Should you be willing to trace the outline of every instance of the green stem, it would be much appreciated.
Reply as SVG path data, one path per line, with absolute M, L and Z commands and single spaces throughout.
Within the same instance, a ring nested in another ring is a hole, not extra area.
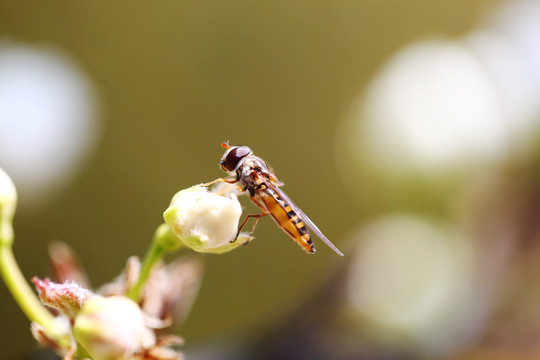
M 40 302 L 26 281 L 19 268 L 14 257 L 11 246 L 6 243 L 0 247 L 0 274 L 12 295 L 19 306 L 28 318 L 32 321 L 37 323 L 42 326 L 47 335 L 55 339 L 59 339 L 64 335 L 56 323 L 54 317 Z
M 178 239 L 170 230 L 166 224 L 161 224 L 156 230 L 150 247 L 147 252 L 143 261 L 140 274 L 136 284 L 132 288 L 128 290 L 127 297 L 137 302 L 140 300 L 140 296 L 153 268 L 163 257 L 166 253 L 178 249 L 181 245 Z

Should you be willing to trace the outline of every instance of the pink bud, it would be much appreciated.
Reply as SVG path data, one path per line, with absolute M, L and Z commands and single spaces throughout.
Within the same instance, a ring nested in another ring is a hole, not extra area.
M 51 281 L 47 278 L 42 280 L 36 277 L 35 276 L 32 280 L 38 291 L 41 301 L 47 306 L 58 311 L 72 319 L 74 318 L 81 308 L 88 300 L 94 296 L 92 292 L 79 286 L 78 284 L 66 282 L 63 284 L 58 284 Z

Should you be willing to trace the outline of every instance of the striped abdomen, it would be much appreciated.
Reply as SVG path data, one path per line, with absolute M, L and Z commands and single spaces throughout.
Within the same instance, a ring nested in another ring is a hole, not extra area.
M 269 213 L 283 230 L 300 245 L 303 249 L 309 253 L 315 253 L 315 247 L 308 231 L 304 223 L 298 213 L 294 210 L 292 206 L 285 201 L 276 190 L 263 185 L 255 194 L 255 198 L 263 204 Z

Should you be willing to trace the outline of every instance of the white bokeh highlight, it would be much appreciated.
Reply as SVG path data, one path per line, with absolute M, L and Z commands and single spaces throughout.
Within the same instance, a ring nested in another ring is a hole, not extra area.
M 509 162 L 530 162 L 537 154 L 540 131 L 540 0 L 512 0 L 502 2 L 488 13 L 477 27 L 459 38 L 426 40 L 410 44 L 393 54 L 358 96 L 342 126 L 336 145 L 339 170 L 352 189 L 364 189 L 366 177 L 377 180 L 385 194 L 419 194 L 418 201 L 396 198 L 396 205 L 423 207 L 422 202 L 433 194 L 438 206 L 447 210 L 444 223 L 434 221 L 431 215 L 407 212 L 397 215 L 382 214 L 350 238 L 354 246 L 347 286 L 348 309 L 354 316 L 361 332 L 367 324 L 376 324 L 369 329 L 377 340 L 394 344 L 404 339 L 408 347 L 416 341 L 415 348 L 429 358 L 445 358 L 445 351 L 455 351 L 475 340 L 486 326 L 497 299 L 481 274 L 481 255 L 475 247 L 475 232 L 469 228 L 471 219 L 462 219 L 470 213 L 457 204 L 470 204 L 472 192 L 489 187 Z M 449 196 L 439 200 L 437 191 L 447 192 Z
M 463 162 L 478 161 L 492 161 L 501 157 L 507 150 L 507 128 L 497 92 L 481 64 L 469 51 L 458 43 L 442 41 L 430 41 L 410 46 L 398 53 L 381 71 L 369 88 L 359 116 L 366 121 L 360 130 L 367 135 L 365 140 L 381 166 L 416 168 L 435 171 L 458 166 Z
M 55 50 L 42 46 L 33 47 L 5 41 L 0 43 L 0 164 L 12 178 L 19 190 L 21 205 L 31 203 L 33 207 L 41 205 L 52 197 L 73 178 L 96 143 L 99 127 L 97 116 L 96 96 L 89 80 L 82 70 L 66 56 Z
M 410 44 L 396 53 L 380 69 L 359 97 L 343 127 L 338 149 L 352 156 L 352 160 L 359 164 L 369 164 L 370 168 L 385 173 L 413 173 L 436 174 L 475 169 L 487 169 L 499 166 L 509 160 L 521 159 L 530 155 L 540 131 L 540 23 L 540 1 L 518 0 L 506 2 L 485 16 L 483 24 L 459 39 L 433 39 Z M 344 175 L 348 176 L 346 167 L 342 168 Z
M 486 27 L 504 37 L 507 42 L 513 46 L 514 55 L 519 56 L 523 63 L 524 69 L 529 75 L 528 77 L 535 86 L 537 90 L 540 90 L 540 1 L 536 0 L 509 0 L 502 3 L 486 20 Z
M 471 242 L 455 228 L 420 217 L 409 214 L 392 214 L 373 221 L 352 237 L 357 245 L 351 255 L 351 264 L 347 278 L 347 297 L 349 309 L 361 319 L 360 324 L 366 320 L 377 325 L 381 332 L 378 337 L 388 342 L 399 341 L 392 339 L 403 335 L 427 353 L 439 356 L 449 349 L 463 344 L 479 328 L 485 313 L 470 305 L 474 300 L 474 250 Z

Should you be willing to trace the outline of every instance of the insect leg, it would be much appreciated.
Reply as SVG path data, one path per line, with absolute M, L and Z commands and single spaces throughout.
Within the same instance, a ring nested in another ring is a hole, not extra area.
M 225 182 L 231 184 L 233 184 L 237 182 L 237 180 L 236 179 L 230 180 L 225 179 L 221 178 L 219 178 L 210 182 L 198 185 L 198 186 L 207 187 L 212 185 L 218 182 Z
M 252 201 L 264 212 L 257 214 L 251 214 L 247 215 L 245 219 L 241 225 L 239 227 L 236 235 L 234 239 L 230 241 L 231 243 L 235 242 L 239 235 L 242 229 L 250 218 L 255 218 L 251 229 L 249 235 L 249 237 L 251 237 L 255 229 L 257 223 L 259 219 L 260 218 L 269 214 L 267 210 L 252 196 L 249 197 L 253 200 Z
M 267 211 L 266 213 L 255 214 L 251 214 L 247 215 L 241 226 L 240 226 L 234 239 L 229 242 L 234 243 L 238 237 L 240 233 L 240 232 L 250 218 L 255 218 L 251 229 L 249 235 L 249 237 L 251 237 L 255 229 L 257 223 L 260 217 L 262 217 L 268 215 Z

